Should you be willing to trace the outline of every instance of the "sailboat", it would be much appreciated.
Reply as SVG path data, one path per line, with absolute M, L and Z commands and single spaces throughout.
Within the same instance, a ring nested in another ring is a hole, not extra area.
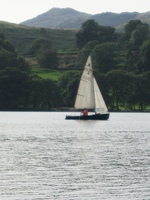
M 109 116 L 108 110 L 102 95 L 97 83 L 93 74 L 92 63 L 92 59 L 90 54 L 87 60 L 81 77 L 78 90 L 77 93 L 74 108 L 77 110 L 81 110 L 85 109 L 92 110 L 96 113 L 88 114 L 87 116 L 79 115 L 78 116 L 74 115 L 75 116 L 67 115 L 66 117 L 67 121 L 68 119 L 77 120 L 108 120 Z

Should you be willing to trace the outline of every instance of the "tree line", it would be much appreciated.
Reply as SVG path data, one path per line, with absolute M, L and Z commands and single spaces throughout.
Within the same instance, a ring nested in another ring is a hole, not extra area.
M 124 32 L 117 32 L 114 27 L 101 26 L 93 20 L 88 20 L 82 24 L 81 29 L 76 34 L 76 43 L 78 51 L 77 60 L 74 64 L 77 70 L 75 71 L 64 72 L 57 82 L 49 79 L 43 79 L 32 73 L 32 70 L 23 58 L 19 57 L 12 45 L 6 40 L 2 34 L 0 36 L 0 110 L 50 110 L 54 108 L 67 107 L 73 107 L 74 102 L 81 74 L 81 70 L 83 67 L 89 54 L 93 55 L 92 56 L 94 73 L 109 108 L 109 110 L 116 111 L 122 110 L 143 111 L 150 109 L 150 37 L 149 25 L 138 20 L 130 21 L 125 27 Z M 58 54 L 52 46 L 51 41 L 41 38 L 39 38 L 32 43 L 29 54 L 37 57 L 38 62 L 40 67 L 56 69 L 59 65 Z

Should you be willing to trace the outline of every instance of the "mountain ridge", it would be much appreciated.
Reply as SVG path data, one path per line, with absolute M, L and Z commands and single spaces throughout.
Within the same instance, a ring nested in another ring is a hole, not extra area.
M 79 29 L 84 21 L 91 19 L 93 19 L 99 23 L 100 25 L 107 26 L 112 26 L 114 27 L 122 25 L 127 23 L 131 20 L 137 20 L 137 19 L 147 23 L 150 24 L 150 11 L 148 12 L 143 13 L 135 12 L 124 12 L 120 13 L 106 12 L 94 15 L 82 12 L 80 12 L 74 9 L 70 8 L 52 8 L 46 12 L 37 16 L 34 18 L 25 21 L 20 23 L 22 25 L 41 28 L 62 29 L 62 28 L 67 29 Z
M 68 20 L 72 22 L 73 21 L 77 21 L 79 19 L 86 20 L 90 18 L 91 14 L 85 14 L 87 13 L 77 11 L 71 8 L 53 8 L 48 11 L 42 14 L 41 14 L 34 18 L 28 20 L 21 23 L 22 25 L 26 25 L 36 27 L 57 29 L 58 28 L 63 28 L 61 27 L 65 22 L 68 23 Z

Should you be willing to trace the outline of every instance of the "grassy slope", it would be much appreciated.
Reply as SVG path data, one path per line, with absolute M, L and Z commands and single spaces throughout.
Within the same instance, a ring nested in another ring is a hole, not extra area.
M 35 39 L 44 38 L 50 40 L 53 46 L 56 50 L 65 49 L 75 49 L 75 35 L 76 31 L 74 30 L 61 30 L 38 28 L 33 28 L 25 26 L 9 23 L 0 21 L 0 33 L 4 34 L 5 38 L 6 39 L 12 43 L 18 53 L 23 54 L 27 54 L 31 45 L 31 44 Z

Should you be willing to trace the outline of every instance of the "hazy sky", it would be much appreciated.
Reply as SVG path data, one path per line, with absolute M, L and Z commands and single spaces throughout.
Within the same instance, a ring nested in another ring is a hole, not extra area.
M 0 21 L 4 21 L 16 23 L 19 23 L 28 19 L 30 19 L 49 10 L 54 7 L 63 8 L 69 7 L 79 11 L 84 12 L 91 14 L 95 14 L 105 12 L 114 12 L 118 13 L 123 12 L 127 12 L 125 11 L 131 12 L 135 11 L 140 12 L 145 12 L 150 11 L 150 0 L 86 0 L 35 0 L 0 0 Z

